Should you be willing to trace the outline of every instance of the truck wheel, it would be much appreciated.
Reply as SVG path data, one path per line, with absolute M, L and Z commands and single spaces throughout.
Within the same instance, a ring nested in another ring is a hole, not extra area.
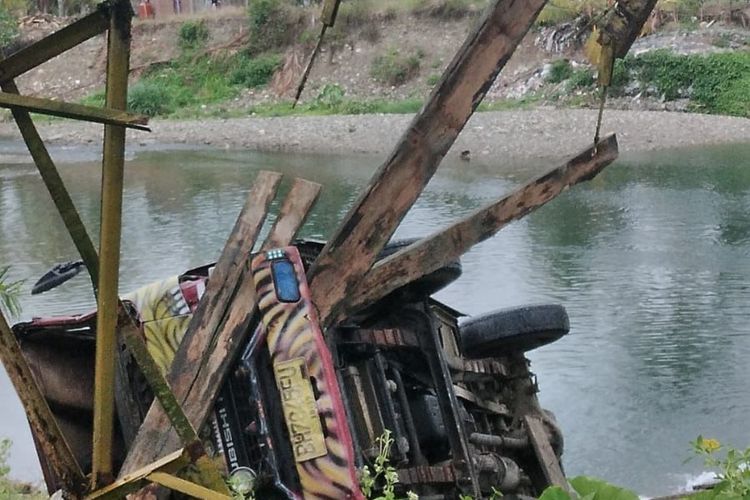
M 565 308 L 560 305 L 534 305 L 501 310 L 474 317 L 461 322 L 459 336 L 462 352 L 469 358 L 478 358 L 497 357 L 519 352 L 526 352 L 557 340 L 569 332 L 569 320 Z

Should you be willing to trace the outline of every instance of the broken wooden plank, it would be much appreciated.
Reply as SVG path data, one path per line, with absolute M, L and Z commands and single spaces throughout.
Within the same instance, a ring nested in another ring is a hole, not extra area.
M 231 500 L 234 498 L 227 493 L 221 493 L 186 480 L 180 478 L 172 474 L 160 471 L 155 471 L 147 476 L 148 480 L 178 492 L 183 493 L 189 497 L 204 500 Z
M 66 118 L 118 126 L 135 129 L 149 131 L 147 116 L 134 114 L 121 110 L 106 107 L 102 108 L 35 97 L 18 95 L 14 93 L 0 92 L 0 108 L 15 109 L 20 109 L 25 111 Z
M 84 492 L 86 481 L 79 465 L 69 445 L 65 439 L 38 385 L 33 377 L 32 372 L 21 349 L 1 310 L 0 313 L 0 359 L 13 385 L 25 411 L 32 433 L 47 461 L 64 486 L 71 493 L 76 494 Z
M 49 153 L 28 112 L 17 108 L 11 110 L 15 121 L 46 187 L 86 267 L 90 277 L 95 295 L 98 288 L 98 254 L 67 189 Z M 18 89 L 13 79 L 0 84 L 3 91 L 9 93 L 18 93 Z
M 254 317 L 256 300 L 254 283 L 249 271 L 241 276 L 239 287 L 233 299 L 234 303 L 242 304 L 242 307 L 229 308 L 211 351 L 198 371 L 188 394 L 183 403 L 183 408 L 190 422 L 198 429 L 204 425 L 209 415 L 222 384 L 234 359 L 255 327 Z M 301 179 L 296 179 L 285 199 L 275 223 L 262 246 L 262 250 L 287 246 L 293 241 L 315 202 L 321 186 L 315 183 Z M 169 432 L 161 445 L 163 450 L 167 451 L 180 445 L 175 433 Z
M 249 257 L 281 178 L 280 174 L 269 172 L 260 172 L 257 177 L 231 233 L 220 258 L 208 281 L 207 287 L 177 352 L 168 379 L 174 393 L 194 427 L 200 428 L 190 415 L 196 407 L 206 406 L 206 412 L 210 411 L 211 401 L 206 401 L 203 405 L 190 403 L 191 390 L 204 369 L 210 353 L 216 351 L 225 317 L 232 311 L 231 305 L 238 294 L 237 289 L 246 271 Z M 173 431 L 169 427 L 169 420 L 158 405 L 152 404 L 130 450 L 120 473 L 120 477 L 132 472 L 171 451 L 166 448 Z M 240 310 L 251 316 L 255 304 L 246 301 L 241 308 L 234 308 L 235 314 Z
M 310 271 L 310 285 L 323 328 L 328 327 L 366 273 L 407 212 L 416 200 L 484 96 L 545 4 L 547 0 L 494 0 L 453 60 L 423 108 L 412 122 L 394 150 L 346 216 Z
M 0 61 L 0 82 L 5 82 L 13 79 L 91 38 L 104 32 L 109 26 L 109 10 L 110 6 L 108 2 L 102 2 L 95 11 L 48 36 L 12 54 Z
M 195 429 L 190 423 L 156 362 L 149 353 L 144 339 L 134 319 L 122 309 L 119 320 L 120 328 L 120 333 L 125 343 L 152 391 L 154 397 L 160 404 L 177 434 L 183 447 L 189 454 L 198 479 L 203 485 L 211 487 L 213 491 L 228 495 L 229 490 L 215 463 L 207 456 L 204 446 Z
M 657 0 L 620 0 L 614 5 L 612 15 L 605 16 L 606 24 L 601 26 L 600 43 L 604 45 L 611 45 L 615 58 L 623 58 L 641 32 L 645 23 L 656 5 Z
M 615 135 L 610 135 L 597 144 L 585 150 L 563 165 L 528 183 L 501 199 L 475 211 L 447 228 L 422 239 L 375 264 L 363 281 L 362 285 L 347 307 L 347 313 L 375 302 L 394 290 L 435 270 L 458 258 L 476 244 L 492 236 L 509 223 L 522 217 L 551 200 L 570 186 L 592 178 L 618 157 L 618 147 Z
M 95 371 L 91 484 L 93 489 L 110 483 L 114 478 L 113 474 L 112 451 L 114 427 L 114 408 L 115 358 L 117 354 L 117 329 L 119 302 L 118 291 L 119 278 L 126 129 L 120 126 L 104 125 L 104 135 L 101 191 L 100 260 L 96 331 Z M 128 0 L 115 0 L 112 4 L 108 40 L 106 86 L 106 106 L 115 110 L 124 110 L 127 105 L 127 94 L 130 54 L 132 8 Z
M 149 475 L 156 471 L 167 472 L 178 472 L 190 464 L 190 459 L 189 454 L 186 449 L 181 449 L 158 460 L 119 479 L 106 487 L 94 491 L 84 497 L 84 500 L 121 500 L 127 497 L 128 494 L 138 490 L 143 486 Z
M 322 185 L 299 178 L 295 178 L 292 186 L 284 201 L 276 220 L 261 250 L 267 250 L 287 246 L 294 238 L 309 214 L 310 210 L 317 200 Z
M 244 268 L 233 302 L 243 306 L 229 308 L 216 336 L 211 351 L 206 354 L 201 366 L 196 368 L 192 383 L 182 399 L 182 406 L 188 419 L 197 430 L 205 424 L 226 375 L 244 342 L 255 328 L 255 286 L 250 271 Z M 261 248 L 273 248 L 290 244 L 301 227 L 315 201 L 321 185 L 299 179 L 295 181 L 284 202 L 277 220 Z M 141 429 L 143 433 L 147 427 L 159 431 L 152 435 L 158 439 L 148 443 L 140 459 L 146 461 L 155 459 L 179 445 L 179 440 L 173 431 L 165 432 L 169 424 L 160 408 L 152 405 Z M 182 344 L 173 363 L 172 374 L 177 372 L 177 360 L 184 349 L 185 339 Z M 172 383 L 173 389 L 179 398 L 184 391 Z M 135 448 L 134 444 L 123 469 L 130 466 L 128 462 Z M 134 498 L 148 498 L 144 495 Z
M 542 421 L 538 416 L 532 415 L 525 415 L 524 421 L 539 464 L 548 486 L 558 486 L 569 492 L 568 482 L 562 470 L 558 459 L 550 443 Z

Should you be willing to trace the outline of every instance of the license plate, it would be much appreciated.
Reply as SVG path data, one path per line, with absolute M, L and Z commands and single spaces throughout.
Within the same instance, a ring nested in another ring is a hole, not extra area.
M 284 418 L 291 438 L 291 442 L 296 462 L 302 462 L 326 455 L 327 449 L 320 419 L 318 414 L 311 382 L 307 374 L 307 370 L 304 358 L 296 358 L 291 360 L 277 363 L 274 366 L 275 377 L 281 396 Z

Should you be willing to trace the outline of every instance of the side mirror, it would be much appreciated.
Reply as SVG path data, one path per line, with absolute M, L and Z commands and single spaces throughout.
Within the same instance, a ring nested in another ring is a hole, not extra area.
M 74 277 L 84 268 L 84 262 L 80 261 L 72 261 L 58 264 L 53 267 L 36 282 L 32 288 L 31 293 L 33 295 L 42 293 L 52 289 L 60 285 Z

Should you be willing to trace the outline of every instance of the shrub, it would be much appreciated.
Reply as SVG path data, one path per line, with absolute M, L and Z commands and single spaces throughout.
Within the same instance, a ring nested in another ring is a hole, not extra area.
M 480 11 L 487 2 L 482 0 L 423 0 L 414 6 L 415 13 L 419 15 L 424 15 L 440 19 L 459 19 Z
M 568 80 L 567 86 L 570 90 L 589 88 L 594 84 L 595 80 L 593 73 L 589 68 L 580 68 L 573 70 Z
M 345 92 L 343 88 L 336 84 L 326 84 L 312 103 L 312 107 L 320 109 L 320 108 L 327 109 L 334 109 L 340 106 L 344 101 Z
M 18 26 L 17 21 L 13 15 L 0 3 L 0 50 L 14 40 L 18 34 Z
M 281 66 L 282 60 L 279 55 L 267 55 L 254 58 L 249 58 L 245 56 L 238 57 L 238 63 L 232 71 L 230 75 L 230 83 L 238 85 L 242 85 L 249 88 L 259 87 L 268 84 L 276 70 Z
M 546 78 L 549 83 L 559 83 L 568 79 L 572 76 L 573 69 L 568 60 L 564 59 L 560 59 L 553 62 L 551 65 L 550 71 Z
M 697 440 L 691 443 L 694 453 L 704 459 L 705 465 L 720 470 L 717 474 L 719 482 L 709 490 L 700 493 L 694 497 L 701 500 L 718 500 L 745 499 L 750 497 L 750 447 L 743 450 L 723 447 L 718 440 L 699 436 Z
M 723 113 L 741 116 L 749 116 L 747 108 L 747 97 L 742 95 L 742 90 L 748 88 L 746 80 L 750 74 L 750 52 L 729 52 L 705 55 L 678 55 L 665 50 L 656 50 L 634 57 L 627 57 L 623 62 L 623 70 L 634 77 L 643 90 L 654 92 L 668 100 L 673 100 L 679 97 L 689 97 L 697 109 L 712 113 Z
M 132 86 L 129 92 L 128 99 L 128 108 L 134 112 L 152 116 L 167 114 L 174 110 L 172 103 L 173 99 L 167 88 L 164 86 L 152 81 L 141 81 Z
M 6 266 L 0 269 L 0 308 L 11 317 L 16 317 L 20 314 L 21 310 L 19 299 L 21 291 L 22 281 L 9 282 L 7 278 L 10 268 Z M 2 476 L 4 451 L 3 445 L 4 441 L 0 441 L 0 477 Z
M 373 61 L 370 71 L 371 76 L 381 83 L 393 86 L 402 85 L 416 76 L 419 72 L 421 63 L 419 55 L 405 55 L 396 49 L 391 49 L 386 53 L 376 57 Z
M 301 10 L 279 0 L 249 0 L 248 7 L 248 15 L 250 32 L 249 37 L 248 50 L 254 55 L 270 50 L 277 50 L 291 43 L 295 38 L 303 23 L 303 15 Z
M 204 20 L 200 20 L 198 21 L 186 21 L 180 26 L 179 33 L 179 46 L 184 51 L 191 51 L 203 47 L 209 39 L 209 30 Z

